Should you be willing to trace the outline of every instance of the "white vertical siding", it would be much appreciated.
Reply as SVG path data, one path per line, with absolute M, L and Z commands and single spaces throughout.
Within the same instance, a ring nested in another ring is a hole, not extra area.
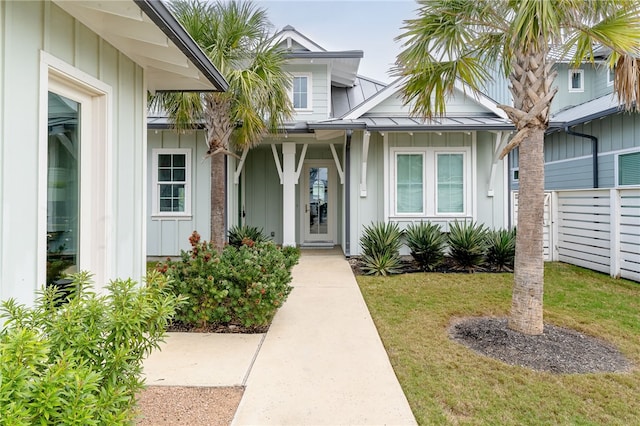
M 16 297 L 20 302 L 31 304 L 35 296 L 35 290 L 43 284 L 37 282 L 38 256 L 46 248 L 38 246 L 38 214 L 46 206 L 38 205 L 39 176 L 47 170 L 38 170 L 39 135 L 44 130 L 39 128 L 40 92 L 47 87 L 40 87 L 40 51 L 45 51 L 77 70 L 101 81 L 112 89 L 110 134 L 112 158 L 111 169 L 107 173 L 114 179 L 105 186 L 113 189 L 113 210 L 106 213 L 111 219 L 111 270 L 106 272 L 109 277 L 132 277 L 139 279 L 145 272 L 144 221 L 144 112 L 146 97 L 143 70 L 57 6 L 48 2 L 4 2 L 0 3 L 0 123 L 0 195 L 2 200 L 0 222 L 1 247 L 0 252 L 0 298 Z M 99 198 L 106 194 L 94 194 Z

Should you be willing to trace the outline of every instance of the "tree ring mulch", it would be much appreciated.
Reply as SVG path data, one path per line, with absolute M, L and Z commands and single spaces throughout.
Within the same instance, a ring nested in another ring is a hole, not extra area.
M 632 363 L 621 354 L 616 348 L 602 340 L 568 329 L 545 323 L 543 334 L 535 336 L 527 335 L 508 329 L 506 318 L 480 317 L 455 320 L 449 330 L 450 336 L 453 340 L 485 356 L 500 360 L 508 364 L 530 368 L 534 370 L 560 374 L 611 372 L 629 372 L 632 368 Z

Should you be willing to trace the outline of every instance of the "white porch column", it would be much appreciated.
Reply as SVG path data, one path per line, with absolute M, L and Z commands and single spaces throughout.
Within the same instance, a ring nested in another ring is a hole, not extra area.
M 295 231 L 295 195 L 296 173 L 295 163 L 296 145 L 293 143 L 283 143 L 282 147 L 283 155 L 282 174 L 283 206 L 283 246 L 296 246 Z

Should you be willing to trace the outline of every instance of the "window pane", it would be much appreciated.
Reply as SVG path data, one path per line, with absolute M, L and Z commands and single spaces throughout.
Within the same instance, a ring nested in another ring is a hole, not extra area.
M 463 154 L 437 154 L 437 209 L 438 213 L 460 213 L 464 212 L 464 179 Z
M 159 169 L 158 172 L 158 180 L 164 182 L 172 181 L 171 180 L 171 170 L 169 169 Z
M 582 85 L 581 84 L 581 78 L 582 74 L 578 72 L 572 72 L 571 83 L 571 88 L 574 89 L 580 89 Z
M 161 167 L 171 167 L 171 155 L 166 154 L 162 154 L 158 156 L 158 166 Z
M 171 191 L 172 185 L 171 185 L 164 184 L 160 185 L 160 197 L 164 198 L 169 197 L 171 197 Z
M 174 169 L 173 172 L 173 181 L 176 182 L 181 182 L 185 181 L 185 169 Z
M 180 198 L 182 198 L 184 194 L 184 185 L 172 185 L 173 187 L 173 197 Z
M 635 153 L 625 154 L 619 156 L 619 185 L 640 185 L 640 151 Z
M 172 210 L 172 203 L 171 199 L 167 199 L 161 198 L 160 201 L 160 211 L 163 212 L 171 212 Z
M 53 285 L 67 273 L 76 272 L 78 263 L 80 198 L 80 146 L 81 104 L 52 92 L 48 92 L 48 125 L 46 131 L 48 135 L 47 160 L 47 219 L 46 240 L 47 244 L 46 263 L 46 285 Z
M 308 79 L 307 77 L 302 77 L 298 76 L 293 78 L 293 100 L 294 108 L 299 109 L 303 109 L 308 107 L 308 95 L 307 91 Z
M 420 154 L 398 154 L 396 162 L 397 177 L 396 188 L 396 213 L 423 213 L 423 198 L 424 194 L 423 187 L 423 156 Z
M 185 155 L 183 154 L 177 154 L 173 155 L 173 167 L 185 167 Z

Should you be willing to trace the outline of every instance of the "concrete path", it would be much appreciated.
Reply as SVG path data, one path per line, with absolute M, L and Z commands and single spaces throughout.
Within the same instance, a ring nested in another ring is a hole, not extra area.
M 333 252 L 304 251 L 300 261 L 293 271 L 293 290 L 287 301 L 277 314 L 260 349 L 247 381 L 245 392 L 233 422 L 234 425 L 383 425 L 411 425 L 416 423 L 402 390 L 398 382 L 349 266 L 344 257 Z
M 348 263 L 340 252 L 333 250 L 304 250 L 300 262 L 293 270 L 293 291 L 277 314 L 266 335 L 170 333 L 166 342 L 143 363 L 147 386 L 245 386 L 244 394 L 233 421 L 233 425 L 412 425 L 417 424 L 398 382 Z

